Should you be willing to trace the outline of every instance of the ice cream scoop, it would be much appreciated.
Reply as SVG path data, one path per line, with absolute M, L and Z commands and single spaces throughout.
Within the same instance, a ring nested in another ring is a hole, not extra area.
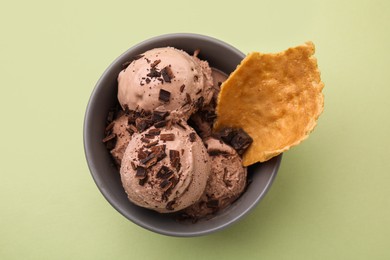
M 140 110 L 151 111 L 160 107 L 173 114 L 178 113 L 185 120 L 200 107 L 209 103 L 213 95 L 212 90 L 213 81 L 211 75 L 211 70 L 206 61 L 202 61 L 194 56 L 190 56 L 187 52 L 170 47 L 152 49 L 136 57 L 125 69 L 121 71 L 118 77 L 118 99 L 122 107 L 132 110 Z
M 124 154 L 120 171 L 122 183 L 130 201 L 137 205 L 157 211 L 161 213 L 174 212 L 185 208 L 198 201 L 205 189 L 210 171 L 210 158 L 202 141 L 192 128 L 185 123 L 174 124 L 165 128 L 158 128 L 152 127 L 141 133 L 134 133 Z
M 204 141 L 211 159 L 211 173 L 204 193 L 198 202 L 184 210 L 185 214 L 195 219 L 207 216 L 225 208 L 235 201 L 245 189 L 247 177 L 247 169 L 242 166 L 242 159 L 233 148 L 219 140 L 214 138 L 209 138 Z

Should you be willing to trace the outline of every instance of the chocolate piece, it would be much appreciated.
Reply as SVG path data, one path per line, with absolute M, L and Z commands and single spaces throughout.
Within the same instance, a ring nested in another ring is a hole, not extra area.
M 161 128 L 166 126 L 167 125 L 167 121 L 163 120 L 158 122 L 157 122 L 153 125 L 157 128 Z
M 187 129 L 186 128 L 181 122 L 183 121 L 179 120 L 176 122 L 177 125 L 183 129 Z
M 172 176 L 173 172 L 173 171 L 166 166 L 163 165 L 158 172 L 157 171 L 156 177 L 162 179 L 168 179 Z
M 104 143 L 105 143 L 116 138 L 117 137 L 116 134 L 113 133 L 107 136 L 102 140 L 103 142 Z
M 148 161 L 145 165 L 146 168 L 149 168 L 157 163 L 158 159 L 157 157 L 153 157 L 152 159 Z
M 169 114 L 169 112 L 165 111 L 153 111 L 152 114 L 152 121 L 156 123 L 157 122 L 164 120 Z
M 186 104 L 191 104 L 192 102 L 192 100 L 189 94 L 187 92 L 186 95 Z
M 175 201 L 171 201 L 167 203 L 166 208 L 168 210 L 174 210 L 173 206 L 175 203 Z
M 137 130 L 140 132 L 142 132 L 151 126 L 153 123 L 152 121 L 146 118 L 137 118 L 135 121 Z
M 154 141 L 145 145 L 146 148 L 149 148 L 154 146 L 158 144 L 158 140 Z
M 242 128 L 238 129 L 235 135 L 232 139 L 231 142 L 231 146 L 236 150 L 239 155 L 242 155 L 245 151 L 250 145 L 253 141 L 253 140 Z
M 126 129 L 131 135 L 139 131 L 138 130 L 134 125 L 129 125 L 127 129 Z
M 136 174 L 135 177 L 141 179 L 145 178 L 146 176 L 146 169 L 144 167 L 140 166 L 138 166 L 136 170 Z
M 149 66 L 152 68 L 156 67 L 161 61 L 160 59 L 156 60 Z
M 137 168 L 134 162 L 132 160 L 131 162 L 131 166 L 133 170 L 136 170 Z
M 159 96 L 159 100 L 165 102 L 169 102 L 170 100 L 171 93 L 170 92 L 163 89 L 160 89 Z
M 150 143 L 150 140 L 144 137 L 143 138 L 142 136 L 141 141 L 145 143 Z
M 218 150 L 208 150 L 208 154 L 211 156 L 226 155 L 228 155 L 228 153 Z
M 231 128 L 223 128 L 223 129 L 213 135 L 215 138 L 219 139 L 228 144 L 230 144 L 231 141 L 235 134 L 233 129 Z
M 151 129 L 148 131 L 148 135 L 149 134 L 153 136 L 158 136 L 161 132 L 161 130 L 159 129 Z
M 142 179 L 139 180 L 139 185 L 142 186 L 147 182 L 148 177 L 146 174 L 146 177 Z
M 172 167 L 177 168 L 180 162 L 180 152 L 176 150 L 169 150 L 169 152 L 170 162 Z
M 113 121 L 110 123 L 109 123 L 105 129 L 106 134 L 107 133 L 111 130 L 112 130 L 115 124 L 115 122 Z
M 150 78 L 146 78 L 145 81 L 148 85 L 151 81 L 151 79 Z
M 145 136 L 145 138 L 150 139 L 154 139 L 155 136 L 148 133 L 146 133 Z
M 153 153 L 150 154 L 146 157 L 145 158 L 140 160 L 141 163 L 144 164 L 145 164 L 154 158 L 155 158 L 156 155 Z
M 190 143 L 191 142 L 195 142 L 196 138 L 196 133 L 193 132 L 189 134 Z
M 184 84 L 180 86 L 180 92 L 182 93 L 184 91 L 185 85 L 186 84 Z
M 170 134 L 161 134 L 160 136 L 160 140 L 165 141 L 174 141 L 175 137 L 176 136 L 172 133 L 168 133 Z
M 162 190 L 167 191 L 172 185 L 172 183 L 168 180 L 166 179 L 162 181 L 159 186 Z
M 138 154 L 137 156 L 139 160 L 142 160 L 148 157 L 149 153 L 148 153 L 144 150 L 140 150 L 142 149 L 138 150 Z
M 155 154 L 158 161 L 159 161 L 166 157 L 165 148 L 167 147 L 164 145 L 158 145 L 160 146 L 155 146 L 151 148 L 151 152 Z
M 157 69 L 153 67 L 150 71 L 146 76 L 153 78 L 157 78 L 161 76 L 161 72 L 157 70 Z
M 165 67 L 161 70 L 161 74 L 165 82 L 166 82 L 170 83 L 172 78 L 174 78 L 173 72 L 172 71 L 170 67 L 167 66 Z

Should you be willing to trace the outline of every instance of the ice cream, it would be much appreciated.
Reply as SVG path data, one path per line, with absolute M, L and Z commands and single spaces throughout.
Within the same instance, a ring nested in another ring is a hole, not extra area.
M 204 193 L 199 201 L 191 206 L 184 210 L 185 215 L 195 219 L 201 218 L 207 216 L 225 208 L 235 201 L 245 189 L 247 177 L 247 172 L 246 168 L 242 167 L 242 159 L 233 148 L 218 139 L 213 138 L 209 138 L 205 140 L 206 147 L 211 159 L 211 173 Z
M 137 133 L 133 135 L 125 152 L 120 170 L 122 183 L 130 201 L 142 207 L 148 208 L 162 213 L 179 211 L 193 204 L 199 200 L 205 189 L 210 171 L 210 158 L 202 141 L 191 127 L 185 123 L 179 125 L 175 124 L 170 127 L 162 128 L 158 128 L 152 127 L 141 133 Z
M 152 111 L 160 107 L 173 114 L 178 113 L 185 121 L 200 107 L 209 103 L 212 97 L 212 84 L 211 70 L 206 61 L 201 61 L 196 56 L 191 56 L 185 52 L 171 47 L 155 48 L 137 56 L 135 60 L 128 64 L 127 68 L 121 71 L 118 77 L 118 99 L 123 109 Z
M 118 100 L 120 104 L 117 109 L 114 116 L 109 116 L 105 140 L 120 172 L 123 187 L 130 201 L 139 206 L 157 211 L 161 213 L 182 212 L 193 218 L 201 218 L 229 206 L 242 192 L 246 184 L 246 170 L 241 164 L 240 156 L 228 145 L 232 136 L 231 132 L 220 134 L 219 139 L 211 138 L 213 125 L 216 117 L 215 109 L 221 84 L 228 76 L 218 70 L 210 68 L 207 62 L 197 58 L 198 50 L 191 56 L 183 51 L 168 47 L 152 49 L 138 56 L 132 61 L 127 63 L 118 76 Z

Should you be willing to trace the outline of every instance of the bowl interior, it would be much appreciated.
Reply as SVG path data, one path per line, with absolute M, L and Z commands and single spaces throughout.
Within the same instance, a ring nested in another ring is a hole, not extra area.
M 269 188 L 275 177 L 281 161 L 281 155 L 261 164 L 256 164 L 248 168 L 249 184 L 245 193 L 232 205 L 225 210 L 220 212 L 213 218 L 192 223 L 177 221 L 172 216 L 160 214 L 134 205 L 128 201 L 125 191 L 122 187 L 119 173 L 114 165 L 109 153 L 103 143 L 105 123 L 108 112 L 117 102 L 117 77 L 122 68 L 122 64 L 139 54 L 153 48 L 169 46 L 184 50 L 190 54 L 199 48 L 200 52 L 198 57 L 209 62 L 210 66 L 218 69 L 229 75 L 245 56 L 242 52 L 223 42 L 206 36 L 193 34 L 170 34 L 153 38 L 143 42 L 131 48 L 115 60 L 105 71 L 97 83 L 90 98 L 85 115 L 84 128 L 84 146 L 87 162 L 94 180 L 100 191 L 111 205 L 124 216 L 135 223 L 147 229 L 161 234 L 175 236 L 193 236 L 204 235 L 221 229 L 228 226 L 242 217 L 259 202 Z

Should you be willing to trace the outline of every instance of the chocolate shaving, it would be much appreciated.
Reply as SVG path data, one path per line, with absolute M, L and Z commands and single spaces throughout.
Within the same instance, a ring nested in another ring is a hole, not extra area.
M 161 72 L 157 70 L 157 69 L 153 67 L 150 71 L 146 76 L 153 78 L 157 78 L 161 76 Z
M 175 137 L 176 136 L 172 133 L 168 133 L 170 134 L 161 134 L 160 136 L 160 140 L 165 141 L 174 141 Z
M 141 186 L 145 186 L 143 185 L 147 182 L 148 176 L 147 176 L 144 178 L 139 180 L 139 185 Z
M 174 78 L 173 72 L 172 71 L 170 67 L 167 66 L 165 67 L 161 70 L 161 74 L 165 82 L 166 82 L 170 83 L 172 78 Z
M 154 165 L 158 162 L 158 158 L 156 157 L 154 157 L 145 164 L 146 168 L 149 168 Z
M 147 153 L 147 152 L 143 150 L 139 150 L 138 153 L 138 158 L 139 160 L 143 160 L 148 157 L 149 153 Z
M 154 136 L 158 136 L 161 132 L 161 130 L 159 129 L 150 129 L 148 132 L 148 134 Z
M 127 129 L 126 129 L 131 135 L 139 131 L 138 130 L 134 125 L 129 125 Z
M 208 200 L 206 204 L 207 207 L 210 208 L 217 208 L 219 205 L 219 200 L 214 199 L 212 200 Z
M 156 155 L 152 153 L 150 154 L 146 157 L 140 160 L 141 163 L 144 164 L 145 164 L 154 158 L 155 158 Z
M 182 84 L 180 87 L 180 92 L 182 93 L 184 91 L 185 85 L 186 84 Z
M 144 137 L 143 138 L 142 136 L 141 141 L 145 143 L 150 143 L 150 140 Z
M 160 59 L 156 60 L 149 66 L 152 68 L 156 67 L 161 61 Z
M 105 143 L 116 138 L 117 137 L 116 134 L 113 133 L 107 136 L 102 140 L 103 142 L 104 143 Z
M 111 121 L 113 122 L 109 123 L 105 129 L 105 131 L 106 133 L 113 129 L 114 125 L 115 125 L 115 121 Z
M 131 166 L 133 170 L 136 170 L 137 169 L 135 164 L 132 160 L 131 162 Z
M 148 85 L 151 81 L 151 79 L 150 78 L 146 78 L 145 81 Z
M 140 132 L 142 132 L 151 126 L 153 123 L 152 121 L 146 118 L 137 118 L 135 121 L 137 130 Z
M 199 89 L 196 93 L 196 95 L 200 94 L 202 91 L 202 89 Z
M 183 121 L 180 120 L 176 122 L 177 125 L 183 129 L 187 129 L 186 128 L 181 122 Z
M 136 174 L 135 177 L 141 179 L 145 178 L 146 176 L 146 169 L 144 167 L 140 166 L 138 166 L 136 170 Z
M 166 126 L 167 125 L 167 121 L 165 120 L 161 120 L 163 121 L 159 121 L 154 124 L 155 127 L 157 128 L 161 128 Z
M 229 154 L 223 151 L 218 150 L 214 149 L 216 150 L 208 150 L 209 157 L 210 156 L 216 156 L 223 155 L 227 155 Z
M 169 154 L 171 166 L 177 169 L 177 168 L 180 163 L 180 152 L 176 150 L 169 150 Z
M 156 177 L 162 179 L 168 179 L 173 175 L 173 171 L 166 166 L 163 165 L 158 172 L 157 171 Z
M 145 138 L 150 139 L 154 139 L 155 136 L 148 133 L 146 133 L 145 136 Z
M 158 140 L 154 141 L 145 145 L 146 148 L 149 148 L 154 146 L 158 144 Z
M 191 104 L 192 102 L 192 100 L 189 94 L 190 93 L 186 93 L 186 104 Z
M 169 102 L 170 100 L 171 93 L 170 92 L 163 89 L 160 89 L 159 96 L 159 100 L 165 102 Z
M 155 154 L 157 159 L 159 160 L 157 161 L 159 161 L 166 157 L 165 148 L 167 147 L 164 145 L 158 145 L 160 146 L 155 146 L 151 148 L 151 152 Z
M 174 210 L 173 206 L 175 203 L 175 201 L 171 201 L 167 203 L 166 208 L 168 210 Z
M 153 111 L 152 114 L 152 121 L 156 123 L 157 122 L 164 120 L 169 114 L 169 112 L 165 111 Z
M 196 133 L 193 132 L 189 134 L 190 143 L 191 142 L 195 142 L 196 138 Z
M 166 179 L 162 181 L 159 186 L 162 190 L 167 191 L 172 185 L 172 183 L 168 180 Z

